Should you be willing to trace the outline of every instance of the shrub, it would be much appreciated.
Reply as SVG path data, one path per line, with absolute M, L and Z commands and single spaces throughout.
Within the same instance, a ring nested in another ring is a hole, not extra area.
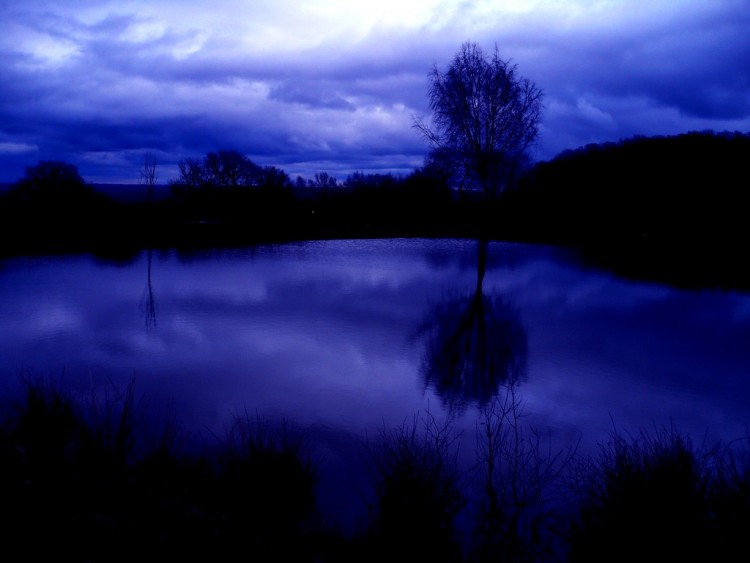
M 553 561 L 562 556 L 564 540 L 560 533 L 569 500 L 565 494 L 565 473 L 574 459 L 576 447 L 568 451 L 552 449 L 552 436 L 525 424 L 522 404 L 516 391 L 516 384 L 511 382 L 503 386 L 492 402 L 481 408 L 477 436 L 477 464 L 472 473 L 474 489 L 476 496 L 474 533 L 471 554 L 472 561 Z
M 460 560 L 460 548 L 456 537 L 455 520 L 465 503 L 462 481 L 457 462 L 457 453 L 454 447 L 457 436 L 451 431 L 450 424 L 439 425 L 429 411 L 423 418 L 415 416 L 412 425 L 404 423 L 400 428 L 392 429 L 384 428 L 376 442 L 369 445 L 368 453 L 376 499 L 372 521 L 371 538 L 374 548 L 371 553 L 378 559 L 396 554 L 404 559 L 449 561 Z
M 235 418 L 219 449 L 217 498 L 221 512 L 223 544 L 239 546 L 261 557 L 286 558 L 298 559 L 306 553 L 305 540 L 314 529 L 316 513 L 317 464 L 307 447 L 302 432 L 287 419 L 274 423 L 258 415 L 251 417 L 246 413 Z
M 694 558 L 708 560 L 728 560 L 732 548 L 741 547 L 750 514 L 749 473 L 734 463 L 730 451 L 720 445 L 709 448 L 696 448 L 688 438 L 671 429 L 651 434 L 643 432 L 638 436 L 629 438 L 613 433 L 608 443 L 602 446 L 599 457 L 589 461 L 583 472 L 586 477 L 581 491 L 580 513 L 572 527 L 570 561 L 601 560 L 602 553 L 616 553 L 623 559 L 641 558 L 646 554 L 656 560 L 685 560 Z

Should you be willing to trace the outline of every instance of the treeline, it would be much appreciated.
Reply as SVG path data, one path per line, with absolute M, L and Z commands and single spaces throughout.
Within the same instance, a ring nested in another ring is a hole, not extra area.
M 168 183 L 168 197 L 158 197 L 162 186 L 145 186 L 146 197 L 139 200 L 119 201 L 86 183 L 72 164 L 46 160 L 26 170 L 26 174 L 1 197 L 0 209 L 5 255 L 83 251 L 106 255 L 128 253 L 154 247 L 186 248 L 245 245 L 251 243 L 310 239 L 370 237 L 462 235 L 461 231 L 452 226 L 456 220 L 453 194 L 445 182 L 423 170 L 418 170 L 407 176 L 355 173 L 340 181 L 322 171 L 307 181 L 299 177 L 294 181 L 283 171 L 274 167 L 260 167 L 243 155 L 231 150 L 208 153 L 203 159 L 187 159 L 179 162 L 179 176 Z
M 44 161 L 33 167 L 2 198 L 1 218 L 4 229 L 5 253 L 81 250 L 109 253 L 153 246 L 185 247 L 238 245 L 256 242 L 302 239 L 412 236 L 455 236 L 563 244 L 589 248 L 605 245 L 736 245 L 747 238 L 748 228 L 744 216 L 750 134 L 703 131 L 668 137 L 636 137 L 615 143 L 596 144 L 564 152 L 550 161 L 540 162 L 519 173 L 515 184 L 493 200 L 451 185 L 451 172 L 433 159 L 407 176 L 355 173 L 340 181 L 323 171 L 306 180 L 300 177 L 293 180 L 280 168 L 259 166 L 235 150 L 211 152 L 202 159 L 185 159 L 179 163 L 179 176 L 169 182 L 169 197 L 133 202 L 118 202 L 89 187 L 70 163 Z
M 255 239 L 290 239 L 418 235 L 433 232 L 437 234 L 445 228 L 452 196 L 447 184 L 434 175 L 418 170 L 405 177 L 388 174 L 353 173 L 341 181 L 325 172 L 318 172 L 308 180 L 298 177 L 293 182 L 285 172 L 273 167 L 260 167 L 236 151 L 219 151 L 208 155 L 202 160 L 186 160 L 179 163 L 180 176 L 169 183 L 172 197 L 166 204 L 182 218 L 192 224 L 199 223 L 228 226 L 240 239 L 249 236 Z
M 665 137 L 636 137 L 615 143 L 594 144 L 562 153 L 550 161 L 537 164 L 523 179 L 514 193 L 508 195 L 519 214 L 512 228 L 526 238 L 568 242 L 584 246 L 597 240 L 632 240 L 677 241 L 687 244 L 704 241 L 723 242 L 747 239 L 749 233 L 745 208 L 750 184 L 746 165 L 750 158 L 750 138 L 749 134 L 705 131 Z
M 560 154 L 550 161 L 538 163 L 504 199 L 501 214 L 509 233 L 520 240 L 569 245 L 580 249 L 585 263 L 635 279 L 649 279 L 686 287 L 750 290 L 750 274 L 740 258 L 750 234 L 750 224 L 746 219 L 749 186 L 747 163 L 750 159 L 750 134 L 704 131 L 664 137 L 636 137 L 615 143 L 594 144 Z

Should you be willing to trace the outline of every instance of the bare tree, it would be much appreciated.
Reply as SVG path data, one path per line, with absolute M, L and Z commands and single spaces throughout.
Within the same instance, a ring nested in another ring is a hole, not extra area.
M 498 195 L 510 182 L 537 136 L 542 107 L 542 92 L 529 80 L 518 76 L 516 66 L 501 58 L 497 46 L 492 54 L 488 55 L 474 43 L 467 42 L 463 44 L 445 72 L 434 66 L 429 75 L 429 106 L 432 113 L 431 124 L 421 118 L 415 118 L 414 125 L 431 145 L 431 158 L 442 160 L 451 171 L 458 188 L 480 190 L 486 199 Z
M 186 158 L 178 162 L 179 174 L 179 178 L 171 183 L 173 190 L 197 190 L 205 186 L 206 182 L 206 174 L 201 161 L 195 158 Z
M 268 171 L 253 162 L 249 158 L 235 150 L 220 150 L 216 152 L 209 152 L 202 160 L 194 158 L 187 158 L 178 162 L 179 178 L 171 183 L 172 187 L 180 191 L 211 190 L 233 190 L 239 188 L 256 188 L 263 182 Z
M 249 158 L 235 150 L 220 150 L 216 152 L 210 152 L 203 158 L 203 169 L 211 185 L 220 188 L 256 187 L 262 175 L 261 167 L 252 162 Z
M 144 155 L 143 165 L 140 172 L 140 177 L 141 183 L 147 187 L 148 202 L 153 201 L 153 194 L 157 179 L 156 166 L 157 168 L 156 160 L 152 153 L 149 152 Z
M 544 432 L 524 424 L 524 413 L 516 382 L 509 382 L 493 401 L 481 408 L 477 437 L 476 490 L 478 494 L 477 521 L 473 561 L 552 561 L 560 554 L 565 503 L 564 474 L 575 458 L 577 446 L 566 449 L 555 449 L 552 444 L 551 429 Z
M 320 172 L 316 172 L 313 179 L 308 180 L 308 185 L 313 188 L 321 189 L 336 188 L 339 186 L 338 180 L 333 176 L 329 175 L 325 170 Z

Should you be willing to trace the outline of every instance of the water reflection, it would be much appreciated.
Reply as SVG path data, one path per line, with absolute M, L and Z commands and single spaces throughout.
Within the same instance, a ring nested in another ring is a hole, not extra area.
M 139 391 L 154 404 L 168 405 L 193 433 L 209 436 L 219 432 L 235 412 L 245 410 L 290 417 L 302 425 L 321 424 L 337 437 L 325 440 L 332 450 L 366 429 L 395 424 L 430 405 L 443 415 L 442 401 L 456 409 L 470 406 L 457 421 L 472 439 L 460 449 L 468 456 L 474 447 L 475 406 L 504 398 L 508 380 L 519 380 L 530 425 L 553 429 L 561 442 L 575 441 L 583 434 L 587 451 L 596 453 L 612 422 L 627 430 L 673 424 L 703 439 L 736 438 L 746 434 L 749 408 L 750 296 L 732 292 L 675 290 L 662 285 L 627 282 L 581 266 L 572 255 L 541 247 L 459 240 L 378 240 L 374 241 L 325 241 L 191 254 L 155 250 L 128 261 L 98 260 L 83 257 L 7 260 L 0 266 L 0 387 L 9 386 L 19 372 L 58 375 L 78 394 L 110 381 L 124 385 L 135 375 Z M 338 430 L 352 435 L 339 441 Z M 409 340 L 419 327 L 419 341 Z
M 483 285 L 487 260 L 487 241 L 478 241 L 477 277 L 474 292 L 438 303 L 428 313 L 417 333 L 426 336 L 425 350 L 422 359 L 421 372 L 425 388 L 432 388 L 447 408 L 454 412 L 461 412 L 471 403 L 483 408 L 497 395 L 501 384 L 515 384 L 526 376 L 527 343 L 526 334 L 515 312 L 501 295 L 484 293 Z
M 150 331 L 156 328 L 156 300 L 153 288 L 152 277 L 152 249 L 148 249 L 147 254 L 147 283 L 140 304 L 140 309 L 144 317 L 147 331 Z

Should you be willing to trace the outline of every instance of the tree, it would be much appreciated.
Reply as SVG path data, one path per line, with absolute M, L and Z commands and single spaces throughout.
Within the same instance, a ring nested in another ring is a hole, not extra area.
M 85 182 L 75 165 L 58 160 L 44 160 L 26 168 L 24 177 L 19 179 L 8 192 L 3 205 L 3 221 L 10 225 L 15 225 L 14 237 L 20 232 L 37 232 L 34 236 L 18 241 L 22 245 L 40 243 L 58 248 L 68 244 L 72 247 L 89 247 L 100 242 L 91 234 L 112 225 L 114 207 L 112 201 L 105 193 L 97 191 Z M 52 236 L 43 237 L 41 233 Z
M 335 177 L 330 175 L 324 171 L 314 173 L 314 179 L 309 179 L 308 182 L 309 187 L 319 189 L 330 189 L 339 187 L 339 182 Z
M 25 176 L 16 183 L 16 190 L 22 198 L 37 201 L 66 201 L 87 196 L 92 192 L 80 175 L 76 166 L 62 161 L 42 160 L 37 165 L 26 167 Z
M 144 155 L 143 165 L 140 171 L 140 182 L 147 187 L 148 201 L 151 202 L 153 198 L 153 194 L 157 178 L 156 165 L 156 158 L 149 152 Z
M 234 150 L 221 150 L 217 152 L 209 152 L 204 159 L 203 166 L 211 184 L 216 187 L 231 188 L 257 186 L 261 172 L 261 168 L 244 155 Z
M 262 181 L 263 169 L 248 158 L 235 150 L 220 150 L 216 152 L 210 152 L 201 160 L 193 158 L 187 158 L 178 162 L 179 178 L 171 183 L 173 188 L 188 189 L 210 189 L 214 188 L 225 189 L 255 187 Z
M 281 169 L 274 166 L 263 166 L 259 172 L 260 183 L 260 187 L 269 190 L 286 190 L 290 188 L 292 184 L 291 180 L 287 173 Z
M 429 75 L 428 99 L 432 117 L 431 125 L 421 118 L 415 118 L 414 125 L 431 145 L 430 161 L 439 161 L 450 170 L 451 177 L 460 190 L 478 190 L 487 198 L 495 197 L 510 183 L 526 157 L 527 150 L 536 139 L 542 108 L 542 92 L 530 81 L 517 75 L 516 66 L 501 58 L 497 46 L 492 54 L 488 55 L 474 43 L 467 42 L 463 44 L 445 72 L 434 66 Z
M 206 174 L 200 160 L 193 158 L 187 158 L 178 162 L 178 166 L 180 175 L 178 179 L 170 182 L 173 191 L 181 191 L 197 190 L 205 186 L 206 182 Z

